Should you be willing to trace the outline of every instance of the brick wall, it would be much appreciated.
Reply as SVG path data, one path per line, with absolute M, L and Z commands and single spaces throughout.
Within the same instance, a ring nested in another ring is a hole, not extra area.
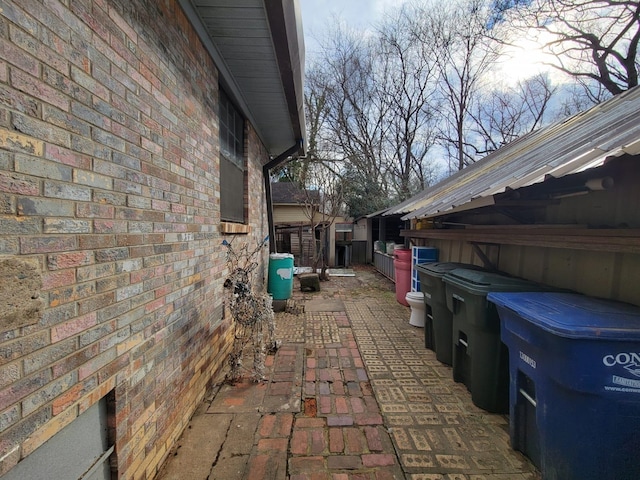
M 223 282 L 227 269 L 220 230 L 217 101 L 217 70 L 174 0 L 108 0 L 54 1 L 19 0 L 0 2 L 0 259 L 8 265 L 22 260 L 29 267 L 29 285 L 38 285 L 41 307 L 31 311 L 33 321 L 5 322 L 0 308 L 0 474 L 5 472 L 106 395 L 111 407 L 111 434 L 117 448 L 111 462 L 120 478 L 153 478 L 224 361 L 229 342 L 229 316 L 223 314 Z M 251 233 L 235 240 L 255 243 L 267 233 L 261 165 L 268 159 L 255 133 L 249 127 L 247 138 L 249 161 L 247 200 Z M 11 294 L 12 277 L 3 279 L 3 294 Z M 257 275 L 257 281 L 264 281 L 264 265 Z

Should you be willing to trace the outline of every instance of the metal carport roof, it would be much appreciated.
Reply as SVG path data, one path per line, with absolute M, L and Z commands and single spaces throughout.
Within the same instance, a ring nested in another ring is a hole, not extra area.
M 565 120 L 530 133 L 493 152 L 481 160 L 407 200 L 386 210 L 384 215 L 403 215 L 402 220 L 436 217 L 444 214 L 473 209 L 494 204 L 494 195 L 510 189 L 515 189 L 541 182 L 550 177 L 560 177 L 602 165 L 607 157 L 640 154 L 640 87 L 636 87 L 586 111 L 575 115 Z

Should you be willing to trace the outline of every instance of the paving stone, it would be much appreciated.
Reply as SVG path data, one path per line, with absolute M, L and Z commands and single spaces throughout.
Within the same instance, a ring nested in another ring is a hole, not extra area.
M 354 424 L 354 418 L 351 416 L 327 416 L 327 425 L 332 426 L 349 426 Z
M 328 468 L 334 470 L 355 470 L 361 468 L 363 464 L 361 457 L 356 455 L 342 455 L 338 456 L 329 456 L 327 460 Z
M 303 473 L 313 473 L 326 470 L 325 461 L 325 457 L 319 456 L 309 457 L 311 456 L 294 456 L 288 458 L 289 473 L 292 475 Z
M 364 466 L 369 467 L 373 467 L 386 466 L 393 465 L 396 461 L 396 457 L 391 454 L 370 454 L 362 456 L 362 462 Z
M 270 452 L 286 452 L 288 445 L 288 438 L 268 438 L 266 439 L 262 439 L 258 441 L 257 449 L 259 453 Z
M 177 447 L 170 457 L 171 461 L 166 464 L 162 474 L 164 480 L 181 480 L 185 478 L 196 480 L 206 480 L 209 476 L 210 471 L 226 439 L 228 430 L 235 416 L 231 414 L 210 415 L 206 413 L 193 416 L 185 433 L 179 440 Z
M 369 451 L 375 452 L 378 451 L 383 451 L 383 441 L 381 435 L 380 427 L 365 427 L 364 430 L 365 435 L 367 444 Z
M 329 449 L 331 453 L 340 453 L 344 452 L 345 445 L 344 441 L 343 432 L 343 428 L 329 428 Z
M 211 469 L 207 477 L 203 477 L 205 480 L 209 479 L 242 480 L 248 478 L 246 472 L 250 459 L 249 455 L 241 455 L 224 459 L 219 459 L 215 465 Z M 182 470 L 178 479 L 182 480 L 187 478 L 196 480 L 198 478 L 189 475 L 188 471 Z
M 406 453 L 404 454 L 400 454 L 400 460 L 403 467 L 407 469 L 416 468 L 433 468 L 436 464 L 434 457 L 432 455 L 424 454 L 418 454 Z
M 235 414 L 227 430 L 227 437 L 222 448 L 221 456 L 227 458 L 239 455 L 250 454 L 253 446 L 256 433 L 261 416 L 257 413 L 249 414 L 244 412 L 243 414 Z
M 280 455 L 275 455 L 271 454 L 259 454 L 251 458 L 248 466 L 246 478 L 252 479 L 255 478 L 271 479 L 276 480 L 285 480 L 287 477 L 287 459 L 286 454 Z

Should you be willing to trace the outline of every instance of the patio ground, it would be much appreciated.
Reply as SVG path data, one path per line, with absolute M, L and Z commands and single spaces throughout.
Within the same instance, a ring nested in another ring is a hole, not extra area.
M 453 382 L 451 368 L 437 361 L 433 352 L 424 348 L 423 329 L 408 325 L 410 310 L 396 302 L 394 284 L 368 267 L 359 267 L 354 277 L 334 277 L 321 284 L 321 292 L 301 293 L 295 281 L 293 298 L 289 301 L 287 310 L 276 315 L 277 336 L 282 342 L 281 348 L 267 359 L 268 381 L 258 384 L 246 380 L 235 385 L 220 383 L 209 394 L 195 414 L 159 476 L 160 480 L 238 480 L 242 479 L 315 480 L 375 480 L 398 479 L 423 480 L 540 479 L 539 475 L 525 456 L 509 448 L 508 417 L 489 413 L 474 406 L 466 386 Z

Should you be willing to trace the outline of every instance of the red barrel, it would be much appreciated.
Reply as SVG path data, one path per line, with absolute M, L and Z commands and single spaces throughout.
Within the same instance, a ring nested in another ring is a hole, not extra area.
M 409 305 L 406 300 L 406 295 L 411 289 L 411 249 L 394 249 L 394 256 L 395 281 L 396 293 L 396 298 L 398 302 L 408 307 Z

